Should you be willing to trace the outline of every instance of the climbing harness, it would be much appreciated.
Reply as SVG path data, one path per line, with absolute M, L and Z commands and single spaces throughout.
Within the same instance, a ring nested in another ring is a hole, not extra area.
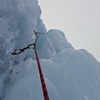
M 43 91 L 44 100 L 49 100 L 49 95 L 48 95 L 48 92 L 46 87 L 45 80 L 44 80 L 44 76 L 43 75 L 42 69 L 40 64 L 39 57 L 38 57 L 38 54 L 36 49 L 36 43 L 39 37 L 39 35 L 38 32 L 37 32 L 34 30 L 34 34 L 36 34 L 36 39 L 35 42 L 27 46 L 28 47 L 22 48 L 22 49 L 15 49 L 14 52 L 12 52 L 12 55 L 17 55 L 20 54 L 21 52 L 24 52 L 26 49 L 31 49 L 31 48 L 34 49 L 35 55 L 36 56 L 37 64 L 38 65 L 38 71 L 39 71 L 40 79 L 41 80 L 42 90 Z M 35 32 L 36 32 L 36 33 Z M 33 46 L 33 47 L 32 47 Z

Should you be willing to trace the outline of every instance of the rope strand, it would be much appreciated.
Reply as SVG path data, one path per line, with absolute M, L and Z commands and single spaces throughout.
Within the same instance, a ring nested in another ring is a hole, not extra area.
M 44 100 L 49 100 L 49 98 L 46 86 L 44 78 L 41 67 L 40 63 L 36 49 L 36 43 L 34 46 L 34 51 L 35 53 L 38 66 L 39 73 L 42 87 L 43 94 L 44 96 Z
M 40 34 L 37 34 L 39 33 L 34 30 L 34 34 L 36 35 L 36 39 L 34 43 L 31 44 L 24 48 L 20 49 L 15 49 L 13 53 L 12 51 L 12 55 L 17 55 L 23 52 L 27 49 L 31 49 L 31 47 L 32 45 L 35 53 L 35 54 L 37 62 L 38 68 L 39 73 L 41 82 L 42 88 L 44 99 L 45 100 L 49 100 L 49 96 L 48 93 L 45 82 L 42 70 L 39 59 L 38 54 L 36 48 L 36 44 Z

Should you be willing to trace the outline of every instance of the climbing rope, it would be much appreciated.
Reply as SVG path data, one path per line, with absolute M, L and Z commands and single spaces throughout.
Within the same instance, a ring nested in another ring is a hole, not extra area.
M 34 43 L 34 51 L 35 53 L 38 66 L 39 73 L 41 81 L 42 88 L 44 97 L 44 100 L 49 100 L 49 98 L 46 86 L 45 82 L 42 71 L 40 63 L 36 49 L 36 45 Z
M 34 30 L 34 34 L 36 35 L 36 39 L 34 43 L 31 44 L 24 48 L 20 49 L 15 49 L 13 53 L 12 51 L 12 55 L 16 55 L 21 54 L 19 53 L 26 51 L 24 50 L 33 48 L 34 50 L 37 62 L 38 68 L 39 73 L 42 87 L 43 95 L 44 96 L 44 100 L 49 100 L 49 96 L 48 93 L 45 82 L 42 70 L 39 59 L 38 54 L 36 48 L 36 43 L 38 39 L 40 34 L 37 34 L 39 33 Z M 33 46 L 33 47 L 32 48 L 32 46 Z

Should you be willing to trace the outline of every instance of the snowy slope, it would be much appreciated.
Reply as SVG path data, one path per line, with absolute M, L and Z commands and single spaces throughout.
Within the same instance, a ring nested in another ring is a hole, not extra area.
M 14 49 L 15 48 L 22 48 L 28 45 L 29 44 L 34 42 L 36 37 L 32 34 L 34 29 L 42 33 L 39 38 L 37 44 L 37 49 L 44 76 L 49 94 L 50 98 L 50 100 L 100 100 L 100 64 L 90 53 L 83 49 L 79 50 L 75 50 L 65 37 L 64 33 L 62 31 L 54 29 L 47 31 L 40 17 L 41 15 L 41 10 L 38 4 L 38 0 L 0 0 L 0 100 L 43 100 L 43 96 L 37 66 L 33 49 L 32 50 L 28 50 L 19 55 L 15 56 L 10 55 Z

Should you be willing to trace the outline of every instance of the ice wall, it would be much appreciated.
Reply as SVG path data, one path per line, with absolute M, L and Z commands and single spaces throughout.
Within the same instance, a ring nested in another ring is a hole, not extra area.
M 41 58 L 40 60 L 42 67 L 43 72 L 47 87 L 50 98 L 50 100 L 99 100 L 100 98 L 100 63 L 98 63 L 94 57 L 86 51 L 85 50 L 81 50 L 67 49 L 68 48 L 64 49 L 53 57 L 49 59 Z M 6 100 L 23 100 L 21 99 L 28 100 L 43 100 L 43 95 L 41 87 L 40 80 L 37 67 L 36 61 L 32 60 L 33 59 L 29 59 L 24 62 L 21 62 L 16 68 L 12 74 L 10 78 L 10 81 L 8 85 L 11 88 L 7 88 L 5 99 Z
M 37 48 L 39 55 L 40 58 L 50 58 L 50 57 L 55 55 L 57 52 L 54 47 L 53 44 L 50 39 L 47 35 L 47 32 L 45 26 L 40 18 L 41 14 L 41 10 L 37 0 L 0 0 L 0 87 L 5 87 L 1 89 L 0 90 L 0 96 L 2 99 L 4 92 L 4 88 L 6 88 L 6 85 L 9 79 L 10 74 L 12 73 L 12 69 L 14 69 L 16 65 L 23 61 L 28 60 L 26 59 L 31 58 L 35 59 L 35 57 L 33 51 L 34 50 L 28 50 L 20 55 L 16 56 L 12 56 L 11 54 L 12 52 L 15 48 L 17 49 L 25 47 L 31 43 L 33 43 L 35 39 L 33 32 L 34 29 L 39 32 L 43 33 L 43 35 L 41 35 L 39 40 L 37 44 L 38 45 Z M 62 46 L 63 48 L 66 46 Z
M 41 15 L 41 10 L 37 0 L 0 0 L 0 100 L 33 100 L 42 100 L 43 98 L 40 81 L 38 73 L 37 66 L 34 53 L 33 50 L 28 50 L 20 54 L 21 55 L 13 56 L 11 55 L 12 51 L 16 48 L 17 49 L 22 48 L 26 46 L 31 43 L 33 43 L 35 39 L 35 35 L 33 35 L 33 30 L 35 29 L 37 31 L 42 33 L 39 38 L 38 42 L 37 43 L 37 49 L 45 78 L 48 90 L 50 96 L 50 100 L 100 100 L 100 64 L 91 54 L 84 50 L 75 50 L 65 37 L 64 33 L 62 31 L 56 30 L 51 30 L 47 31 L 40 17 Z
M 33 31 L 34 29 L 45 33 L 46 31 L 44 24 L 43 25 L 41 18 L 40 20 L 41 10 L 39 6 L 37 0 L 0 0 L 0 87 L 5 87 L 5 85 L 7 82 L 9 78 L 10 72 L 11 69 L 21 61 L 30 57 L 31 57 L 31 53 L 33 53 L 31 50 L 29 54 L 28 51 L 21 55 L 16 57 L 11 55 L 12 51 L 16 48 L 22 48 L 30 43 L 34 42 L 34 39 L 31 37 L 35 37 L 33 35 Z M 0 92 L 0 98 L 4 97 L 2 96 L 4 95 Z M 0 91 L 1 91 L 4 89 L 0 89 Z

